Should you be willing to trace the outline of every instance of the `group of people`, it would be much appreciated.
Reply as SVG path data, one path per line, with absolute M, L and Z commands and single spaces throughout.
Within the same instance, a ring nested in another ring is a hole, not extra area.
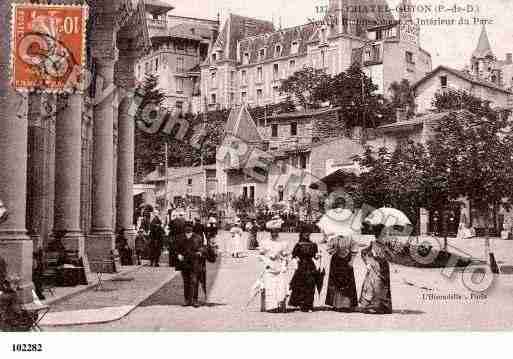
M 159 267 L 164 246 L 167 246 L 169 266 L 181 272 L 184 288 L 185 306 L 199 307 L 199 290 L 200 284 L 206 292 L 206 261 L 215 262 L 217 254 L 215 240 L 218 231 L 215 216 L 211 214 L 207 225 L 203 225 L 198 217 L 193 223 L 186 221 L 184 212 L 177 210 L 169 210 L 164 220 L 161 219 L 159 209 L 151 206 L 145 206 L 138 224 L 138 234 L 135 241 L 135 247 L 138 264 L 141 264 L 142 257 L 148 256 L 151 267 Z
M 259 282 L 262 288 L 262 296 L 263 310 L 270 312 L 285 312 L 287 305 L 300 308 L 304 313 L 313 311 L 316 290 L 320 295 L 324 285 L 326 270 L 328 268 L 327 288 L 324 304 L 337 311 L 348 312 L 356 311 L 365 313 L 388 314 L 392 313 L 392 304 L 390 284 L 390 271 L 387 259 L 388 250 L 381 237 L 383 225 L 372 226 L 375 238 L 368 247 L 361 250 L 360 254 L 366 267 L 366 274 L 358 300 L 353 264 L 358 252 L 358 245 L 350 231 L 344 231 L 337 233 L 325 233 L 321 243 L 314 243 L 310 237 L 314 230 L 313 225 L 303 225 L 300 229 L 299 240 L 290 254 L 287 241 L 279 241 L 280 219 L 276 218 L 266 224 L 271 237 L 260 245 L 260 258 L 265 265 Z M 297 268 L 289 282 L 289 269 L 292 260 L 297 260 Z M 329 268 L 322 265 L 323 257 L 329 257 Z M 326 252 L 321 251 L 319 246 L 325 246 Z M 334 210 L 349 211 L 342 208 Z

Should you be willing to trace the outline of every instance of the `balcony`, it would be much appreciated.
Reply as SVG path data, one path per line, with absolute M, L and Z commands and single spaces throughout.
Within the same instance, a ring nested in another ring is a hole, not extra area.
M 165 19 L 159 19 L 147 18 L 147 23 L 149 27 L 157 28 L 162 29 L 166 29 L 167 27 L 167 20 Z

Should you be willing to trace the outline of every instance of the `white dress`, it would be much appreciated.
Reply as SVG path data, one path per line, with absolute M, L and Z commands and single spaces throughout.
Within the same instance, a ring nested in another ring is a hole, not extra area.
M 243 253 L 245 250 L 245 246 L 243 245 L 244 233 L 240 227 L 236 226 L 235 226 L 230 229 L 230 235 L 231 235 L 230 239 L 229 252 L 230 254 L 234 254 Z
M 271 310 L 279 308 L 281 302 L 285 301 L 288 294 L 289 275 L 288 274 L 288 243 L 285 241 L 275 241 L 271 239 L 268 239 L 262 242 L 260 252 L 260 258 L 264 265 L 263 282 L 265 290 L 265 310 Z

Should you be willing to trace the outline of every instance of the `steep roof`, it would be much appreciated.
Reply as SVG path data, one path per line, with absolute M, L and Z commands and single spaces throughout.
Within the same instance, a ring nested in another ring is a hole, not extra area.
M 305 25 L 284 29 L 268 33 L 263 33 L 256 36 L 247 37 L 239 41 L 240 54 L 249 53 L 250 58 L 248 62 L 252 63 L 265 61 L 270 59 L 284 57 L 292 55 L 302 55 L 307 53 L 307 45 L 319 26 L 315 24 L 311 23 Z M 292 53 L 292 43 L 297 41 L 297 53 Z M 264 57 L 259 57 L 259 51 L 265 48 Z M 278 44 L 280 47 L 280 52 L 276 52 Z
M 478 44 L 472 55 L 473 58 L 479 58 L 494 57 L 493 51 L 492 51 L 488 36 L 487 34 L 486 27 L 483 25 L 481 33 L 479 39 Z
M 416 89 L 420 85 L 431 78 L 435 76 L 438 72 L 442 71 L 446 71 L 454 75 L 475 85 L 482 86 L 509 94 L 513 93 L 489 81 L 481 79 L 482 78 L 475 77 L 468 73 L 464 71 L 457 70 L 446 66 L 440 65 L 431 72 L 429 73 L 423 78 L 414 84 L 413 88 Z
M 229 116 L 228 120 L 225 126 L 225 134 L 234 136 L 250 144 L 263 142 L 258 130 L 257 126 L 255 123 L 246 107 L 247 106 L 240 106 L 232 109 Z
M 237 54 L 237 41 L 249 36 L 254 36 L 261 33 L 272 32 L 274 29 L 272 22 L 253 18 L 245 17 L 233 14 L 230 14 L 223 27 L 213 47 L 213 51 L 221 50 L 220 57 L 218 60 L 236 60 Z

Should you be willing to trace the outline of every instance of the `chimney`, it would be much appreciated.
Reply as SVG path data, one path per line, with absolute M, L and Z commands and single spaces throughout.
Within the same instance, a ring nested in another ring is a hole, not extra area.
M 506 63 L 509 64 L 513 64 L 513 54 L 511 53 L 507 53 L 506 56 Z

